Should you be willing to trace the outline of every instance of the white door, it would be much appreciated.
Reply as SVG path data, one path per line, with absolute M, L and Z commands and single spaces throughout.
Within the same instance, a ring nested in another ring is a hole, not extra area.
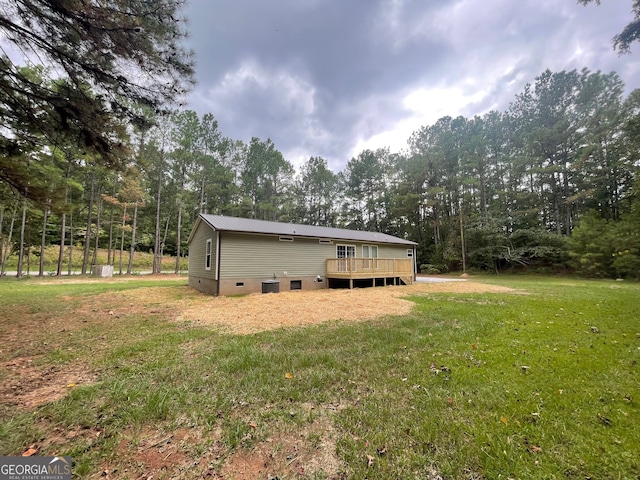
M 362 245 L 363 269 L 368 270 L 372 268 L 377 269 L 378 248 L 376 245 Z
M 355 258 L 355 245 L 336 245 L 336 258 L 344 260 L 338 260 L 338 271 L 343 272 L 348 272 L 350 263 L 348 259 Z

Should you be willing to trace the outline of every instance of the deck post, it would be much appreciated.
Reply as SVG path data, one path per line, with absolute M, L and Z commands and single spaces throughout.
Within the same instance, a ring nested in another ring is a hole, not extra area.
M 353 289 L 353 280 L 351 277 L 349 280 L 349 289 Z

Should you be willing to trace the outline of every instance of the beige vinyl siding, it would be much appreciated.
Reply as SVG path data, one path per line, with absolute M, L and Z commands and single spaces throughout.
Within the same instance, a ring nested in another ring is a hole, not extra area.
M 400 245 L 396 246 L 390 245 L 379 245 L 379 252 L 378 256 L 381 258 L 395 258 L 404 259 L 411 258 L 413 261 L 413 270 L 415 273 L 415 255 L 409 258 L 406 251 L 410 250 L 414 253 L 414 247 L 411 245 Z
M 409 249 L 413 250 L 412 246 L 403 245 L 397 246 L 385 244 L 378 244 L 378 258 L 407 258 L 407 250 Z
M 215 279 L 216 269 L 216 252 L 217 248 L 216 241 L 216 232 L 208 225 L 203 222 L 201 222 L 193 236 L 189 245 L 189 274 L 199 277 Z M 210 238 L 212 243 L 211 258 L 211 270 L 206 270 L 205 260 L 206 252 L 206 241 Z
M 325 260 L 330 256 L 335 256 L 335 245 L 320 245 L 317 239 L 308 239 L 296 237 L 293 242 L 279 240 L 278 236 L 260 235 L 253 235 L 221 232 L 220 278 L 247 278 L 256 277 L 272 278 L 274 274 L 278 277 L 283 277 L 285 271 L 289 277 L 325 274 Z
M 279 278 L 284 276 L 286 271 L 286 277 L 307 276 L 324 276 L 326 272 L 326 258 L 336 258 L 336 245 L 354 245 L 356 249 L 356 256 L 361 257 L 363 244 L 372 245 L 376 244 L 348 241 L 334 240 L 333 244 L 321 244 L 317 238 L 307 238 L 295 237 L 293 242 L 279 240 L 278 236 L 267 235 L 220 232 L 220 278 L 272 278 L 274 274 Z M 406 258 L 407 246 L 399 246 L 378 244 L 378 258 Z M 204 243 L 203 241 L 202 266 L 204 271 Z

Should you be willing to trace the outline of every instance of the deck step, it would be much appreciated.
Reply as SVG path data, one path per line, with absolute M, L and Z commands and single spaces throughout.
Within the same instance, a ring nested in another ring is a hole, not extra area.
M 413 277 L 407 276 L 401 276 L 399 278 L 403 285 L 412 285 L 413 283 Z

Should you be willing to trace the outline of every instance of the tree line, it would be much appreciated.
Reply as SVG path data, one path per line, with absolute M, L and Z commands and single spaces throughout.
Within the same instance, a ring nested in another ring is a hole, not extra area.
M 590 275 L 637 277 L 640 265 L 638 182 L 640 127 L 640 89 L 624 96 L 624 84 L 616 73 L 583 71 L 544 72 L 515 97 L 508 109 L 470 118 L 445 117 L 412 133 L 405 151 L 365 150 L 349 160 L 341 172 L 333 172 L 322 157 L 311 157 L 296 170 L 269 139 L 252 138 L 249 143 L 224 137 L 214 116 L 183 109 L 167 114 L 140 110 L 146 121 L 141 124 L 123 123 L 120 134 L 127 136 L 128 160 L 119 169 L 95 160 L 95 153 L 70 142 L 60 149 L 40 134 L 36 148 L 21 157 L 24 188 L 20 189 L 3 180 L 0 186 L 0 258 L 3 272 L 9 253 L 18 253 L 20 273 L 26 248 L 40 255 L 48 244 L 60 246 L 56 274 L 62 274 L 69 245 L 83 248 L 82 274 L 90 270 L 99 248 L 108 249 L 108 263 L 120 263 L 120 269 L 130 274 L 135 251 L 154 252 L 153 272 L 159 272 L 162 255 L 176 255 L 176 272 L 181 258 L 187 254 L 187 237 L 199 213 L 207 213 L 383 232 L 418 242 L 418 261 L 425 272 L 441 272 L 471 268 L 496 271 L 519 266 L 559 269 L 570 268 Z M 38 69 L 24 69 L 23 74 L 38 78 Z M 122 266 L 122 251 L 129 251 L 128 265 Z

